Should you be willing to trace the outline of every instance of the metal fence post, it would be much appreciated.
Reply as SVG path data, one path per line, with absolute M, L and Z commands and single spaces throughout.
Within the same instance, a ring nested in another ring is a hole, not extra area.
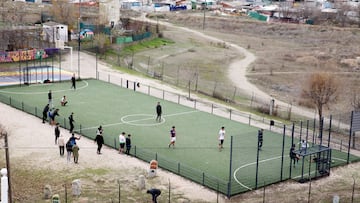
M 286 134 L 285 133 L 286 126 L 284 124 L 283 133 L 283 137 L 282 148 L 281 163 L 280 179 L 282 182 L 283 172 L 284 156 L 285 138 Z M 290 173 L 289 171 L 290 175 L 289 175 L 291 178 L 291 163 L 292 163 L 290 159 Z M 293 126 L 294 128 L 294 125 Z
M 169 181 L 169 190 L 168 197 L 169 195 L 168 203 L 172 202 L 171 201 L 171 187 L 170 178 Z
M 342 150 L 342 139 L 340 142 L 340 153 Z
M 231 136 L 230 143 L 230 156 L 229 171 L 229 179 L 227 191 L 227 196 L 230 197 L 231 195 L 231 187 L 232 171 L 232 157 L 233 141 L 233 136 Z
M 311 175 L 309 178 L 309 184 L 308 197 L 308 203 L 310 203 L 311 189 Z M 310 155 L 310 157 L 311 157 L 311 156 Z
M 217 203 L 219 202 L 219 182 L 217 180 Z
M 352 191 L 351 203 L 355 202 L 354 201 L 354 197 L 355 187 L 355 180 L 354 176 L 352 176 L 353 180 L 353 184 Z
M 205 181 L 205 173 L 203 171 L 202 176 L 202 185 L 204 185 Z
M 266 184 L 264 180 L 263 194 L 263 203 L 265 203 L 265 193 L 266 195 L 265 190 L 266 189 L 265 184 Z
M 259 150 L 260 152 L 259 143 L 259 138 L 258 136 L 257 143 L 257 148 L 256 163 L 256 172 L 255 176 L 256 174 L 255 181 L 255 189 L 259 188 L 258 187 L 258 175 L 259 159 Z
M 64 184 L 65 188 L 65 203 L 67 203 L 67 187 L 66 183 Z
M 118 179 L 117 183 L 118 181 L 118 193 L 119 203 L 120 203 L 121 199 L 121 192 L 120 183 L 120 179 Z
M 351 114 L 350 129 L 349 133 L 349 137 L 348 146 L 347 145 L 348 149 L 347 164 L 349 164 L 350 156 L 351 139 L 352 133 L 352 126 L 354 113 L 352 110 Z

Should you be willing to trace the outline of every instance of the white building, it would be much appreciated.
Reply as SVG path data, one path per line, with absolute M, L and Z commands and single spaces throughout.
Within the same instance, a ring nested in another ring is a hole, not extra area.
M 50 42 L 54 42 L 59 41 L 64 42 L 68 42 L 68 26 L 66 25 L 55 22 L 49 21 L 50 22 L 43 23 L 43 40 Z

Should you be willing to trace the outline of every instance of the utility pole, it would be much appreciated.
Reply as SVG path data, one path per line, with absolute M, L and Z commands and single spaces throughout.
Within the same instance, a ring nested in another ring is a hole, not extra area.
M 203 17 L 203 31 L 205 28 L 205 19 L 206 15 L 205 17 L 205 12 L 207 8 L 207 1 L 205 0 L 206 1 L 202 4 L 204 5 L 203 8 L 204 12 L 202 13 L 204 14 Z
M 81 12 L 81 0 L 79 0 L 79 11 L 78 26 L 78 78 L 80 78 L 80 50 L 81 46 L 80 33 L 81 29 L 80 28 Z

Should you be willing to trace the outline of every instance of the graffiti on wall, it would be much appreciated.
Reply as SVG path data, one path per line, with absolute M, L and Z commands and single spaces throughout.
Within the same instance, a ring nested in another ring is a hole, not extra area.
M 41 49 L 34 49 L 30 50 L 26 50 L 12 51 L 6 52 L 8 51 L 0 51 L 0 63 L 11 62 L 16 62 L 23 61 L 34 60 L 43 59 L 48 57 L 48 55 L 45 50 Z

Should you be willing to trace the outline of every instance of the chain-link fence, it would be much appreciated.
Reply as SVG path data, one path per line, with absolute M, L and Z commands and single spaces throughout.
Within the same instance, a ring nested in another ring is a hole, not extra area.
M 192 91 L 182 94 L 175 93 L 147 85 L 141 84 L 137 81 L 133 81 L 107 74 L 97 72 L 97 79 L 116 84 L 124 88 L 129 88 L 142 93 L 196 109 L 233 120 L 252 125 L 268 126 L 270 130 L 283 134 L 287 141 L 290 135 L 299 139 L 306 136 L 306 139 L 315 144 L 319 142 L 316 125 L 316 121 L 308 121 L 295 126 L 291 130 L 283 131 L 285 125 L 277 121 L 264 117 L 235 110 L 224 105 L 216 104 L 199 100 L 195 98 Z M 236 171 L 231 171 L 229 175 L 229 181 L 223 180 L 205 173 L 189 166 L 166 158 L 157 154 L 135 146 L 131 155 L 148 162 L 154 159 L 159 161 L 160 167 L 190 179 L 200 184 L 215 190 L 228 196 L 247 191 L 246 187 L 238 186 L 242 184 L 234 184 L 233 175 Z M 280 166 L 284 170 L 278 170 L 275 174 L 275 178 L 272 179 L 267 176 L 265 181 L 262 179 L 256 187 L 263 187 L 262 183 L 270 184 L 288 179 L 288 167 L 279 161 L 287 158 L 287 153 L 283 145 L 283 151 L 272 155 L 283 158 L 277 159 L 278 163 L 273 165 Z M 17 101 L 9 97 L 0 95 L 0 101 L 9 105 L 38 117 L 42 117 L 42 110 L 28 105 L 22 101 Z M 332 142 L 332 139 L 323 139 L 322 145 L 331 140 L 331 146 L 339 147 L 343 152 L 348 152 L 349 146 L 348 138 L 340 141 L 340 145 Z M 87 128 L 86 124 L 76 123 L 75 129 L 81 134 L 91 139 L 95 138 L 92 131 L 82 130 Z M 69 128 L 66 117 L 59 116 L 57 120 L 63 128 Z M 117 149 L 117 140 L 104 143 L 109 146 Z M 256 173 L 247 176 L 253 181 L 257 175 Z M 326 128 L 327 132 L 332 132 L 331 127 Z M 329 126 L 328 122 L 324 122 L 324 126 Z M 238 147 L 235 143 L 234 148 L 235 152 Z M 321 133 L 325 135 L 326 131 Z

